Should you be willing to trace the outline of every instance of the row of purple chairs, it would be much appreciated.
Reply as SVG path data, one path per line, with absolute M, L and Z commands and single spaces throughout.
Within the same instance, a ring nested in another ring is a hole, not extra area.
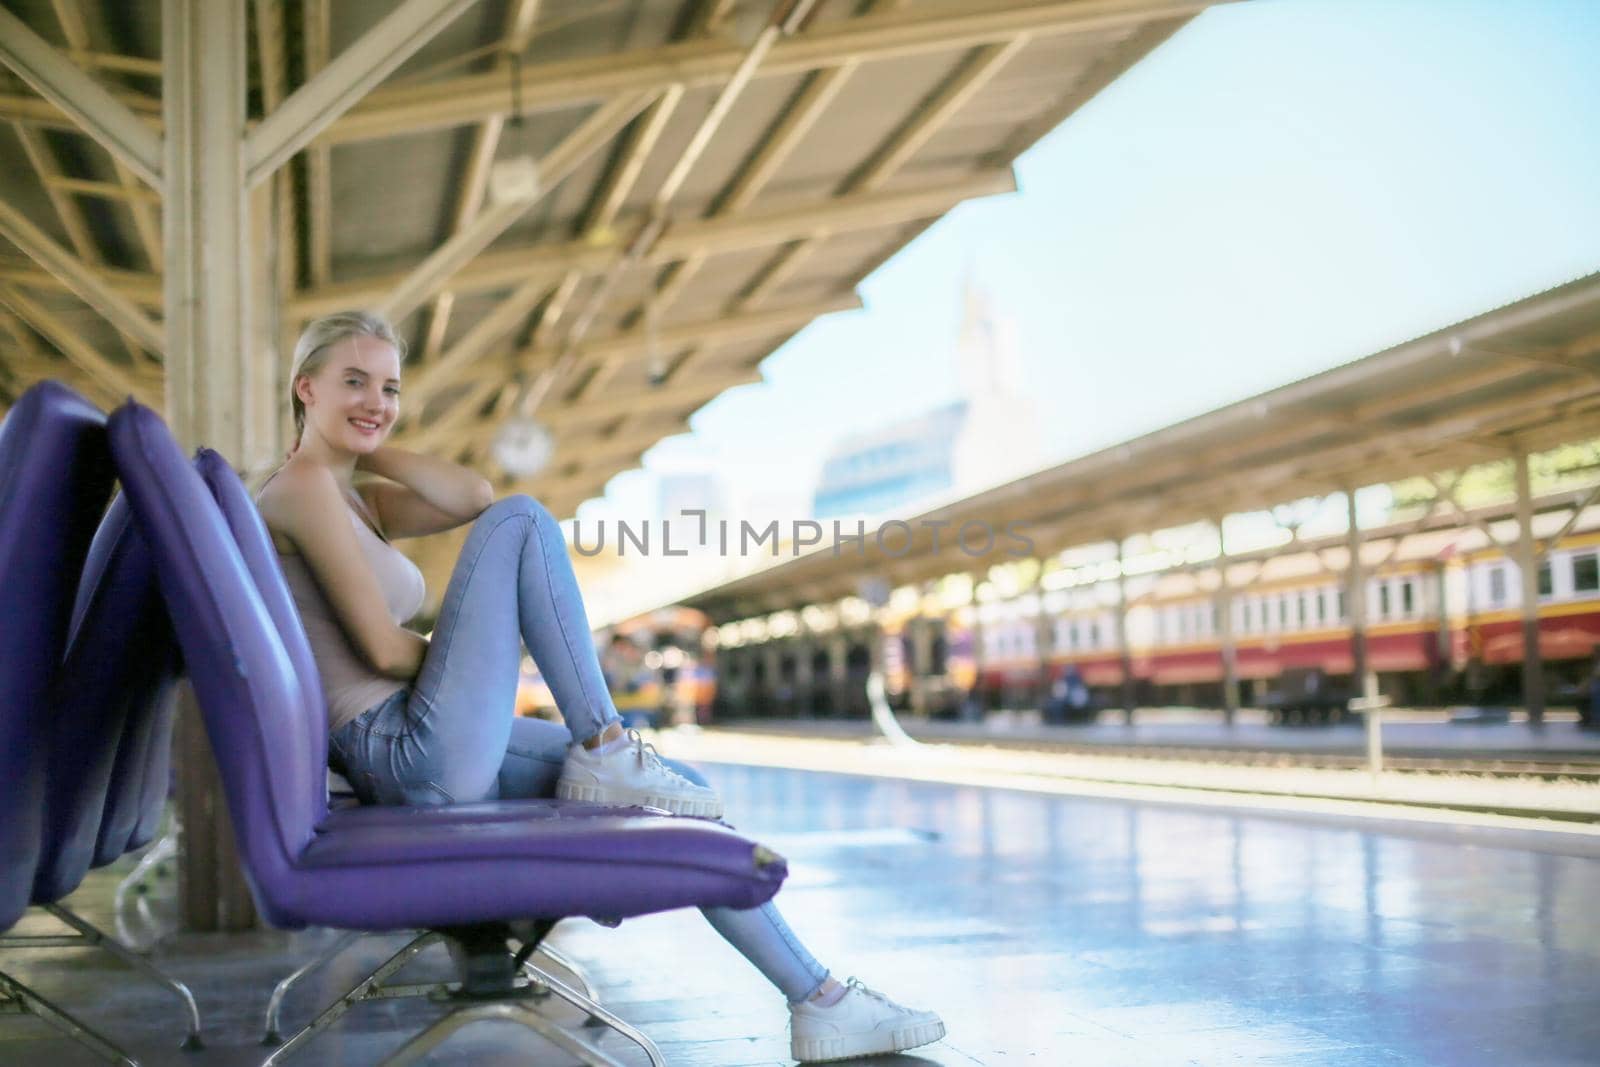
M 5 933 L 0 948 L 100 947 L 165 985 L 182 999 L 189 1019 L 185 1048 L 200 1048 L 200 1018 L 191 992 L 61 903 L 89 873 L 150 842 L 162 818 L 169 775 L 177 651 L 148 550 L 123 497 L 107 506 L 114 480 L 103 415 L 80 397 L 56 383 L 43 383 L 20 397 L 0 432 L 0 775 L 0 930 L 9 931 L 30 905 L 43 909 L 72 931 L 68 934 Z M 0 971 L 0 997 L 15 1011 L 40 1017 L 114 1062 L 133 1064 L 132 1058 L 56 1004 Z
M 72 466 L 55 461 L 54 491 L 62 499 L 24 498 L 26 509 L 58 515 L 57 526 L 92 529 L 110 485 L 105 452 L 123 489 L 122 535 L 143 548 L 145 589 L 158 591 L 166 613 L 139 636 L 158 643 L 170 625 L 222 775 L 222 784 L 244 871 L 259 912 L 274 927 L 299 928 L 312 924 L 365 932 L 420 930 L 422 933 L 268 1057 L 266 1064 L 280 1063 L 337 1020 L 354 1002 L 402 993 L 454 997 L 462 1007 L 408 1040 L 389 1062 L 410 1063 L 476 1019 L 505 1019 L 528 1026 L 587 1064 L 614 1064 L 598 1046 L 536 1012 L 537 997 L 553 992 L 639 1043 L 654 1064 L 660 1052 L 637 1031 L 529 960 L 558 919 L 583 916 L 608 922 L 683 906 L 756 907 L 775 893 L 787 871 L 781 858 L 715 822 L 555 801 L 519 801 L 423 808 L 328 808 L 326 711 L 309 648 L 258 512 L 232 469 L 216 453 L 202 449 L 191 465 L 157 414 L 130 401 L 109 417 L 101 445 L 83 447 L 87 458 Z M 71 536 L 47 553 L 26 547 L 28 519 L 15 531 L 3 523 L 6 486 L 0 484 L 0 607 L 20 605 L 38 624 L 40 603 L 70 605 L 75 569 Z M 12 813 L 47 811 L 40 801 L 58 773 L 51 767 L 31 770 L 40 780 L 18 779 L 17 801 L 0 812 L 8 889 L 16 837 L 18 858 L 29 849 L 28 829 L 12 826 Z M 430 944 L 443 942 L 456 964 L 456 980 L 436 987 L 386 985 L 388 979 Z M 20 751 L 9 743 L 10 707 L 29 708 L 36 727 L 50 717 L 41 685 L 5 684 L 0 773 L 10 780 L 5 754 Z M 103 682 L 130 694 L 149 684 L 131 670 L 105 667 Z M 26 655 L 38 662 L 62 663 L 42 636 Z M 139 748 L 124 727 L 113 744 L 117 763 Z M 170 723 L 141 749 L 152 772 L 151 747 L 170 747 Z M 84 618 L 128 617 L 90 599 Z M 98 441 L 92 407 L 76 401 L 89 428 L 83 436 Z M 48 833 L 36 828 L 32 841 L 35 870 Z M 15 899 L 0 905 L 0 920 L 10 925 Z M 6 421 L 8 438 L 24 406 L 21 400 Z M 149 774 L 140 779 L 140 803 L 154 787 Z M 63 670 L 64 693 L 84 680 Z

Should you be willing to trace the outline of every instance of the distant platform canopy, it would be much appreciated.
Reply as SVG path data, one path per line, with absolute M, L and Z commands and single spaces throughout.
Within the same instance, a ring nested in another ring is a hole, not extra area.
M 401 323 L 411 349 L 398 441 L 495 469 L 494 435 L 516 413 L 537 417 L 553 441 L 553 458 L 534 473 L 501 473 L 502 488 L 532 492 L 566 515 L 722 391 L 760 378 L 758 363 L 817 316 L 859 306 L 855 284 L 959 202 L 1014 189 L 1013 160 L 1208 5 L 1207 0 L 993 0 L 989 2 L 642 0 L 621 5 L 578 0 L 230 0 L 211 50 L 243 59 L 244 175 L 251 188 L 252 352 L 206 352 L 203 361 L 270 360 L 282 367 L 298 328 L 312 316 L 355 306 L 383 310 Z M 0 13 L 0 150 L 11 163 L 0 176 L 0 390 L 7 401 L 39 378 L 61 378 L 107 406 L 130 394 L 161 405 L 169 367 L 161 311 L 182 298 L 163 276 L 173 209 L 163 178 L 165 11 L 201 22 L 193 1 L 19 0 Z
M 888 588 L 973 572 L 1016 558 L 1020 541 L 1003 533 L 1013 529 L 1028 541 L 1027 555 L 1037 559 L 1074 546 L 1112 540 L 1362 487 L 1442 472 L 1594 438 L 1600 431 L 1600 275 L 1590 275 L 1325 372 L 930 510 L 869 527 L 864 541 L 834 543 L 831 533 L 807 553 L 681 600 L 721 623 L 858 595 L 867 574 Z

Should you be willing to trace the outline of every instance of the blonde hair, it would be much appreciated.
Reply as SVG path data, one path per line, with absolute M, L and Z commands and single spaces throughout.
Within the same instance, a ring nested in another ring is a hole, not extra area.
M 304 430 L 304 406 L 295 389 L 299 376 L 314 374 L 321 369 L 331 348 L 351 337 L 370 337 L 392 344 L 403 361 L 405 354 L 405 344 L 387 318 L 378 313 L 360 310 L 348 310 L 317 318 L 304 329 L 295 346 L 290 375 L 290 399 L 297 440 Z

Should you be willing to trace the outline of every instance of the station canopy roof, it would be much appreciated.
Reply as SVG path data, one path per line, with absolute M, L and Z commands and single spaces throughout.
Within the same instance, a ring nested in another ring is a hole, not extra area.
M 1209 4 L 1210 0 L 826 0 L 803 4 L 698 0 L 407 0 L 222 0 L 248 10 L 248 113 L 253 128 L 389 20 L 430 7 L 456 14 L 292 159 L 261 204 L 258 312 L 276 324 L 255 357 L 284 361 L 298 327 L 311 316 L 349 307 L 381 307 L 400 320 L 411 349 L 399 442 L 467 459 L 493 471 L 493 435 L 511 413 L 533 407 L 555 440 L 554 460 L 535 476 L 500 481 L 567 514 L 723 390 L 759 379 L 758 363 L 816 316 L 858 306 L 855 284 L 959 202 L 1013 190 L 1012 161 Z M 0 300 L 0 400 L 45 377 L 63 379 L 106 406 L 131 393 L 160 406 L 163 384 L 160 325 L 106 313 L 105 291 L 156 317 L 163 303 L 161 197 L 17 73 L 0 73 Z M 18 42 L 52 45 L 153 128 L 162 120 L 161 4 L 153 1 L 7 0 L 2 54 L 17 69 Z
M 1034 556 L 1318 496 L 1503 459 L 1517 450 L 1535 452 L 1600 436 L 1600 274 L 1585 277 L 1308 378 L 913 516 L 877 541 L 870 526 L 864 548 L 845 541 L 836 553 L 829 530 L 822 545 L 801 556 L 682 599 L 719 623 L 860 595 L 866 576 L 896 587 L 960 572 L 975 573 L 1014 558 L 1019 543 L 998 535 L 990 552 L 969 554 L 952 546 L 963 524 L 977 522 L 999 532 L 1012 524 L 1032 542 Z M 967 548 L 984 544 L 974 531 Z

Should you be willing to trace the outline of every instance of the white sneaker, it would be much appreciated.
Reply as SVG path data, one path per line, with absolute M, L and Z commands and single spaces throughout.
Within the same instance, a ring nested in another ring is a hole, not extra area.
M 579 745 L 570 747 L 557 787 L 558 798 L 616 806 L 646 806 L 662 809 L 675 814 L 720 818 L 723 805 L 714 790 L 695 784 L 664 765 L 653 746 L 643 741 L 637 731 L 629 730 L 626 735 L 634 743 L 603 755 Z
M 936 1013 L 907 1009 L 851 978 L 843 997 L 830 1007 L 822 1007 L 809 1000 L 791 1006 L 791 1055 L 802 1063 L 821 1062 L 900 1052 L 940 1040 L 946 1032 L 943 1022 Z

